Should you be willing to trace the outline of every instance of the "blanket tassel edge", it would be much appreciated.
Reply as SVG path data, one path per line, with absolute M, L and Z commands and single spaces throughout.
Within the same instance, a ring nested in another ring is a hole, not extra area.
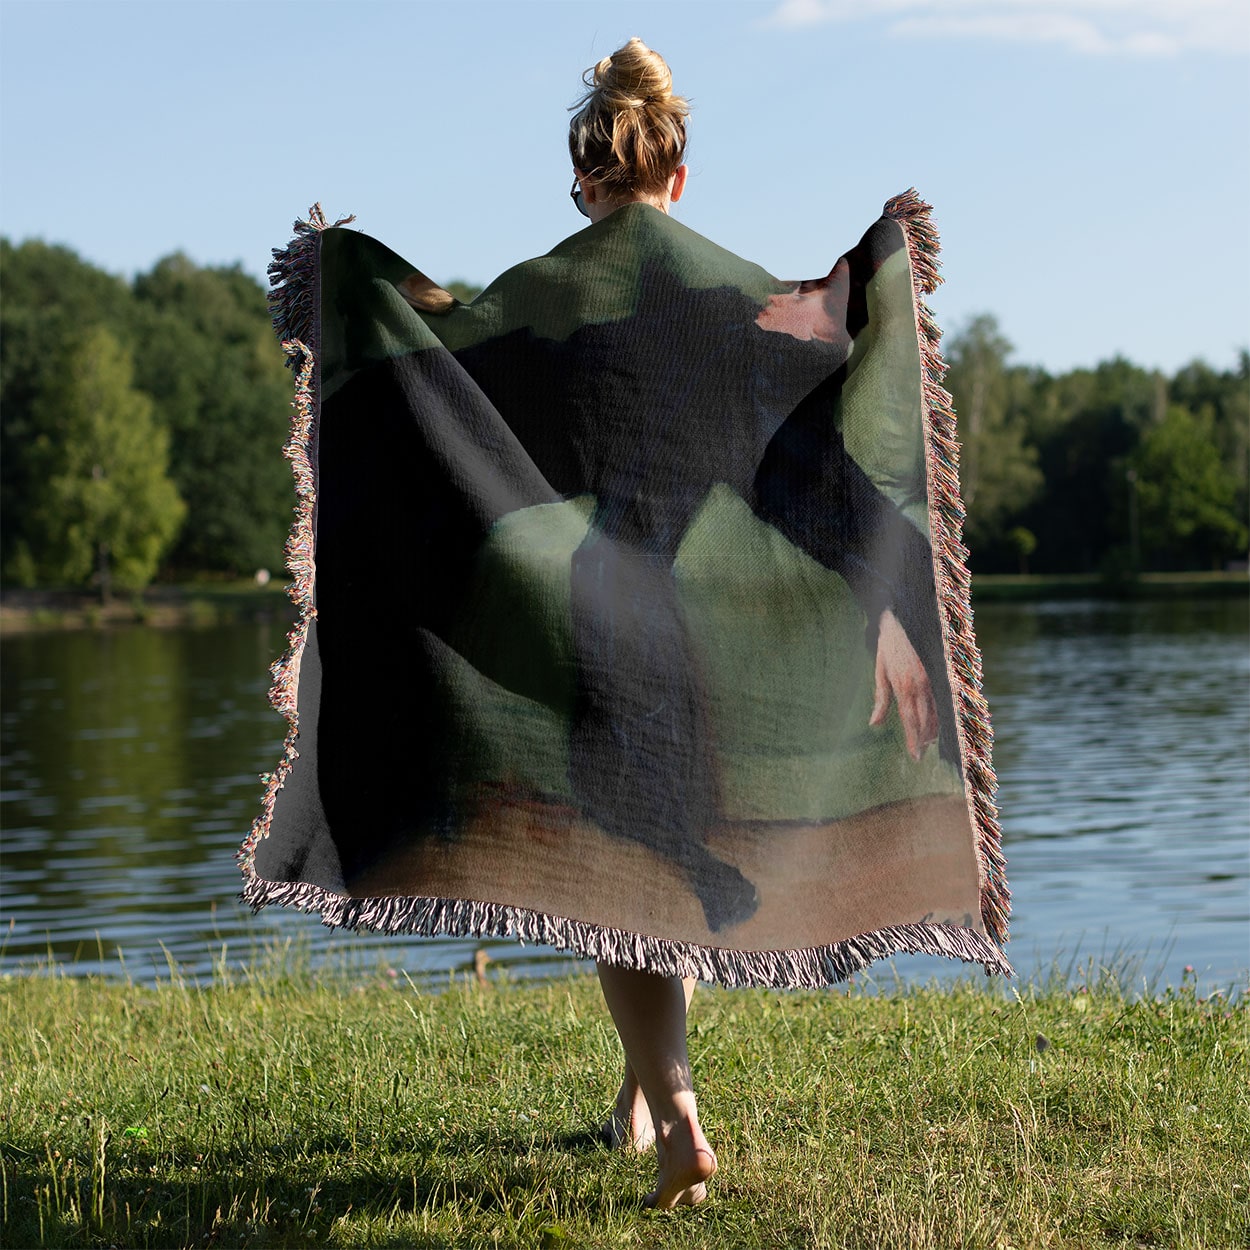
M 1007 941 L 1010 904 L 998 811 L 994 799 L 997 781 L 991 762 L 993 735 L 987 704 L 982 693 L 982 661 L 974 637 L 968 552 L 961 539 L 965 511 L 960 492 L 957 423 L 951 394 L 941 385 L 946 369 L 940 350 L 941 331 L 923 298 L 943 282 L 938 270 L 939 238 L 931 217 L 932 209 L 912 188 L 886 202 L 883 213 L 900 224 L 906 239 L 922 359 L 922 379 L 931 485 L 936 495 L 931 512 L 938 596 L 946 627 L 959 726 L 981 876 L 981 913 L 986 930 L 999 945 Z
M 273 903 L 319 913 L 323 924 L 333 928 L 366 929 L 396 935 L 508 938 L 551 947 L 582 957 L 667 976 L 690 976 L 731 987 L 820 988 L 843 981 L 878 959 L 901 953 L 937 955 L 983 965 L 987 974 L 1012 975 L 1011 967 L 991 940 L 963 926 L 929 923 L 889 926 L 836 943 L 793 950 L 738 950 L 662 939 L 542 913 L 516 906 L 461 899 L 410 897 L 347 898 L 306 882 L 288 883 L 265 881 L 252 873 L 246 881 L 242 900 L 256 910 Z
M 313 516 L 316 500 L 316 479 L 309 452 L 317 411 L 317 360 L 307 341 L 316 342 L 319 334 L 319 299 L 318 269 L 320 233 L 329 226 L 340 227 L 356 220 L 353 214 L 329 223 L 318 202 L 309 209 L 308 218 L 295 220 L 292 240 L 285 249 L 273 249 L 268 273 L 272 287 L 268 299 L 273 324 L 290 368 L 296 371 L 290 434 L 282 453 L 292 466 L 296 494 L 295 517 L 285 545 L 285 562 L 292 579 L 286 591 L 297 608 L 297 619 L 288 634 L 286 650 L 270 667 L 269 703 L 289 722 L 280 759 L 275 771 L 259 776 L 264 788 L 260 811 L 236 857 L 245 878 L 245 892 L 258 881 L 254 864 L 256 846 L 268 835 L 276 799 L 298 756 L 298 681 L 300 660 L 316 610 L 314 592 L 315 573 Z

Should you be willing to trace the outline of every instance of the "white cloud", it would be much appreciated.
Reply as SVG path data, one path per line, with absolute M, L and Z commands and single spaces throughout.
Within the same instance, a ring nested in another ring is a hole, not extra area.
M 1058 45 L 1078 54 L 1164 57 L 1192 51 L 1250 54 L 1250 4 L 1245 0 L 871 0 L 781 0 L 769 23 L 794 29 L 832 22 L 883 22 L 888 35 L 915 38 L 968 38 Z

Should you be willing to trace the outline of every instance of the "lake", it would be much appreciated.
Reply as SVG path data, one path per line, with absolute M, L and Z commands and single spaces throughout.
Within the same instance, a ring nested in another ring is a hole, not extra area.
M 261 621 L 226 627 L 33 634 L 5 639 L 0 677 L 3 856 L 0 879 L 0 971 L 16 972 L 54 961 L 71 973 L 104 973 L 148 981 L 169 976 L 171 966 L 191 977 L 208 978 L 217 963 L 247 963 L 260 951 L 294 942 L 316 962 L 341 960 L 349 967 L 431 979 L 469 966 L 480 945 L 515 978 L 548 975 L 577 966 L 565 955 L 504 941 L 387 938 L 328 932 L 313 918 L 274 908 L 254 916 L 235 901 L 240 882 L 233 856 L 258 807 L 261 774 L 277 762 L 284 723 L 267 706 L 268 665 L 285 645 L 285 625 Z M 1176 983 L 1190 964 L 1206 987 L 1246 987 L 1250 943 L 1250 603 L 1223 600 L 985 604 L 976 613 L 996 742 L 1008 872 L 1015 899 L 1009 955 L 1025 978 L 1096 959 L 1141 977 Z M 876 978 L 929 979 L 960 967 L 913 956 L 877 967 Z

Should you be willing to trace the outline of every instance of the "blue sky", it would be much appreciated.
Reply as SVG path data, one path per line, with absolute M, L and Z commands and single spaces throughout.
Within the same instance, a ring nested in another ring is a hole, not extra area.
M 314 199 L 382 240 L 436 278 L 486 281 L 514 262 L 542 253 L 582 224 L 568 200 L 567 115 L 583 68 L 636 33 L 669 58 L 678 90 L 692 98 L 691 183 L 676 215 L 696 230 L 788 279 L 823 273 L 858 238 L 890 195 L 913 184 L 935 205 L 948 281 L 931 302 L 948 331 L 979 312 L 995 313 L 1021 361 L 1060 371 L 1119 355 L 1170 371 L 1196 356 L 1227 369 L 1250 339 L 1246 294 L 1250 271 L 1250 4 L 1240 0 L 684 0 L 614 3 L 587 0 L 280 2 L 269 0 L 0 0 L 0 229 L 13 240 L 39 236 L 128 275 L 179 249 L 201 263 L 240 263 L 256 275 Z

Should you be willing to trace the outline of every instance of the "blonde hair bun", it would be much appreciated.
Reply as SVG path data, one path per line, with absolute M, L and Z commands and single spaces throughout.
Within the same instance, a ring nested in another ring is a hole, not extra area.
M 590 90 L 603 92 L 607 103 L 618 109 L 667 104 L 672 98 L 672 75 L 663 57 L 649 48 L 635 36 L 623 48 L 599 61 L 583 78 Z
M 684 158 L 689 107 L 685 98 L 673 94 L 671 71 L 663 57 L 635 37 L 582 75 L 587 91 L 573 108 L 577 110 L 570 124 L 569 149 L 575 166 L 598 179 L 611 194 L 653 193 L 663 189 Z

